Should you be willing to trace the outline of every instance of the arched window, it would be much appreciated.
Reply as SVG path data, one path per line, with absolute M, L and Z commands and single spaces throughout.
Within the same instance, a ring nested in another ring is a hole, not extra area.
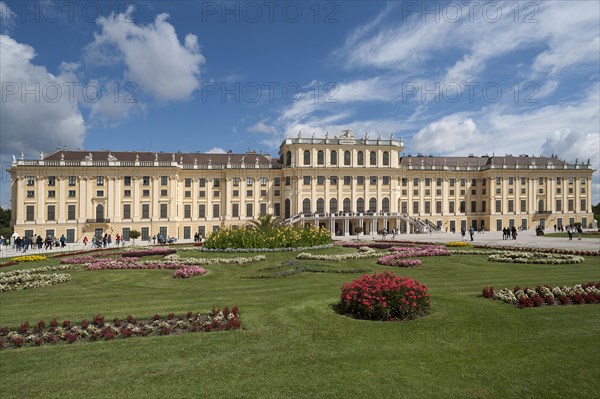
M 358 198 L 357 201 L 356 211 L 362 213 L 365 211 L 365 202 L 363 198 Z
M 370 154 L 370 165 L 372 166 L 376 166 L 377 164 L 377 153 L 375 151 L 371 151 Z
M 344 165 L 346 166 L 350 166 L 351 164 L 351 152 L 349 151 L 345 151 L 344 154 Z
M 325 202 L 323 198 L 319 198 L 318 200 L 317 198 L 317 207 L 316 212 L 320 214 L 325 213 Z
M 364 153 L 361 151 L 360 150 L 357 154 L 357 165 L 362 166 L 364 165 Z
M 538 208 L 539 212 L 543 212 L 545 210 L 544 207 L 544 200 L 539 200 L 538 203 Z
M 292 160 L 292 155 L 291 151 L 287 151 L 286 156 L 285 163 L 286 161 L 286 166 L 291 166 Z
M 338 203 L 336 198 L 332 198 L 331 200 L 330 198 L 329 208 L 329 212 L 332 213 L 336 213 L 338 210 Z
M 97 221 L 102 221 L 104 218 L 104 207 L 102 204 L 98 204 L 96 207 L 96 217 Z
M 317 154 L 317 164 L 320 165 L 324 165 L 324 152 L 321 150 L 319 150 Z
M 369 211 L 372 212 L 376 212 L 377 210 L 377 201 L 375 197 L 372 197 L 369 201 Z
M 335 151 L 331 151 L 330 156 L 330 164 L 333 165 L 337 165 L 337 152 Z
M 350 198 L 345 198 L 343 201 L 343 211 L 346 212 L 350 212 L 351 208 L 351 202 Z
M 389 198 L 385 197 L 387 198 L 383 198 L 382 203 L 382 211 L 387 213 L 390 212 L 390 202 Z
M 311 213 L 311 203 L 310 199 L 306 198 L 303 201 L 303 212 L 304 214 L 308 214 Z
M 389 166 L 390 162 L 389 156 L 389 152 L 385 151 L 383 153 L 383 166 Z
M 304 153 L 304 157 L 303 162 L 304 160 L 304 165 L 306 166 L 310 165 L 311 161 L 310 158 L 311 158 L 309 150 L 305 150 Z

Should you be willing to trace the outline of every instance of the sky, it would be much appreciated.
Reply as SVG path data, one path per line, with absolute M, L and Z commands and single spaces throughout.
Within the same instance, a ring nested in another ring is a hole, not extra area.
M 600 164 L 600 1 L 422 2 L 418 1 L 232 2 L 208 1 L 0 1 L 0 159 L 3 171 L 0 186 L 0 207 L 10 207 L 10 176 L 6 172 L 13 155 L 33 159 L 58 148 L 125 151 L 245 152 L 251 149 L 275 156 L 284 137 L 336 135 L 349 128 L 358 136 L 404 137 L 405 153 L 455 156 L 505 154 L 553 155 L 572 163 L 590 160 L 595 170 Z M 593 203 L 600 202 L 600 176 L 593 173 Z

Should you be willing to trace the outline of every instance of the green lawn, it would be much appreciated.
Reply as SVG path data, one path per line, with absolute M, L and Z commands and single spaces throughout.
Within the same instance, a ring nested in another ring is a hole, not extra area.
M 422 268 L 398 269 L 376 266 L 376 258 L 344 262 L 298 261 L 302 264 L 320 270 L 365 268 L 374 271 L 389 270 L 418 279 L 430 288 L 432 309 L 429 316 L 408 322 L 370 322 L 339 316 L 330 309 L 338 300 L 341 283 L 357 278 L 359 274 L 303 273 L 284 278 L 252 279 L 247 276 L 275 273 L 258 269 L 285 265 L 276 271 L 293 270 L 295 253 L 267 254 L 267 261 L 242 265 L 207 265 L 208 275 L 185 280 L 174 279 L 170 270 L 124 271 L 70 271 L 73 280 L 67 284 L 18 292 L 0 293 L 0 325 L 17 326 L 20 322 L 54 318 L 76 321 L 101 313 L 108 317 L 133 315 L 139 318 L 150 318 L 154 313 L 208 311 L 212 306 L 239 305 L 243 331 L 160 336 L 4 350 L 0 352 L 0 393 L 2 398 L 239 398 L 351 398 L 355 397 L 374 398 L 530 398 L 588 398 L 600 390 L 600 305 L 576 305 L 523 309 L 478 296 L 485 285 L 497 287 L 574 284 L 600 279 L 600 258 L 589 258 L 579 265 L 525 265 L 487 262 L 483 256 L 456 256 L 424 259 Z M 337 248 L 314 252 L 335 254 L 352 250 Z M 184 251 L 181 256 L 199 256 Z M 43 264 L 59 263 L 56 259 Z

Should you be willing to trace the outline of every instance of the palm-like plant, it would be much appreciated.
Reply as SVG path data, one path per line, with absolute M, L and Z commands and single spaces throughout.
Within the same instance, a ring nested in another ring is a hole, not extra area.
M 249 226 L 260 230 L 269 230 L 282 225 L 282 221 L 271 214 L 265 214 L 260 216 L 257 220 L 250 221 Z

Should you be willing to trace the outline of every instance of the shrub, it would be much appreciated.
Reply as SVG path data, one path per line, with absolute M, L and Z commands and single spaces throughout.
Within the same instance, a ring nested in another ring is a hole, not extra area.
M 495 293 L 495 291 L 493 287 L 486 287 L 488 286 L 484 287 L 482 291 L 482 295 L 484 298 L 488 298 L 488 299 L 493 297 Z
M 426 286 L 407 277 L 400 277 L 388 271 L 380 274 L 364 275 L 351 283 L 346 283 L 341 287 L 342 292 L 338 306 L 338 312 L 348 314 L 358 318 L 372 320 L 409 320 L 428 313 L 430 304 L 428 290 Z
M 222 229 L 212 233 L 208 236 L 204 244 L 204 248 L 213 249 L 242 248 L 288 248 L 309 247 L 328 244 L 332 243 L 331 234 L 326 228 L 317 228 L 313 227 L 301 228 L 274 225 L 267 228 L 244 227 L 235 230 L 228 228 Z

